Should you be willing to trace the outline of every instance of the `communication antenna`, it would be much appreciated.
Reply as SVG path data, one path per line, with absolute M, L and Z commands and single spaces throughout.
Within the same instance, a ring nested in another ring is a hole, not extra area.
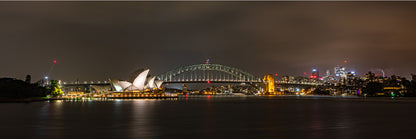
M 50 74 L 52 71 L 54 67 L 57 62 L 56 60 L 53 60 L 53 64 L 51 65 L 50 69 L 47 74 L 47 76 L 50 76 Z

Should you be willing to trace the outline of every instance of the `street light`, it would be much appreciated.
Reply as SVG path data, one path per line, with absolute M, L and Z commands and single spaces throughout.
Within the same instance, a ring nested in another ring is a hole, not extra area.
M 48 76 L 45 76 L 44 78 L 46 81 L 46 85 L 49 85 L 48 78 Z

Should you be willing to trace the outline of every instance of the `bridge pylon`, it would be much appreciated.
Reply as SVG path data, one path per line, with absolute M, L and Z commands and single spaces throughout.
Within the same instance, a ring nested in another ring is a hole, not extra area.
M 266 93 L 271 94 L 275 92 L 274 79 L 273 75 L 271 74 L 266 75 L 264 76 L 264 80 L 266 84 L 265 94 Z

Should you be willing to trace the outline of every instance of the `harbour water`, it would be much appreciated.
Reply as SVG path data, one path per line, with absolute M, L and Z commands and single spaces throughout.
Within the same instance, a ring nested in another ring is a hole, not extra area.
M 4 139 L 11 138 L 52 138 L 56 139 L 65 138 L 138 138 L 142 139 L 149 138 L 409 138 L 416 135 L 413 128 L 416 124 L 416 98 L 377 98 L 323 97 L 318 96 L 308 97 L 285 97 L 201 97 L 166 99 L 96 99 L 47 101 L 27 103 L 0 103 L 0 138 Z

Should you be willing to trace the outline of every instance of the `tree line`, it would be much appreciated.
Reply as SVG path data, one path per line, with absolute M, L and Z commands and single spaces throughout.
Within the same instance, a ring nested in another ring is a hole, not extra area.
M 46 96 L 54 97 L 62 95 L 63 93 L 60 87 L 60 86 L 56 80 L 52 80 L 47 84 L 42 80 L 35 83 L 30 83 L 31 77 L 30 79 L 30 75 L 27 75 L 25 81 L 12 78 L 0 78 L 0 98 L 22 98 L 43 97 L 48 97 Z

